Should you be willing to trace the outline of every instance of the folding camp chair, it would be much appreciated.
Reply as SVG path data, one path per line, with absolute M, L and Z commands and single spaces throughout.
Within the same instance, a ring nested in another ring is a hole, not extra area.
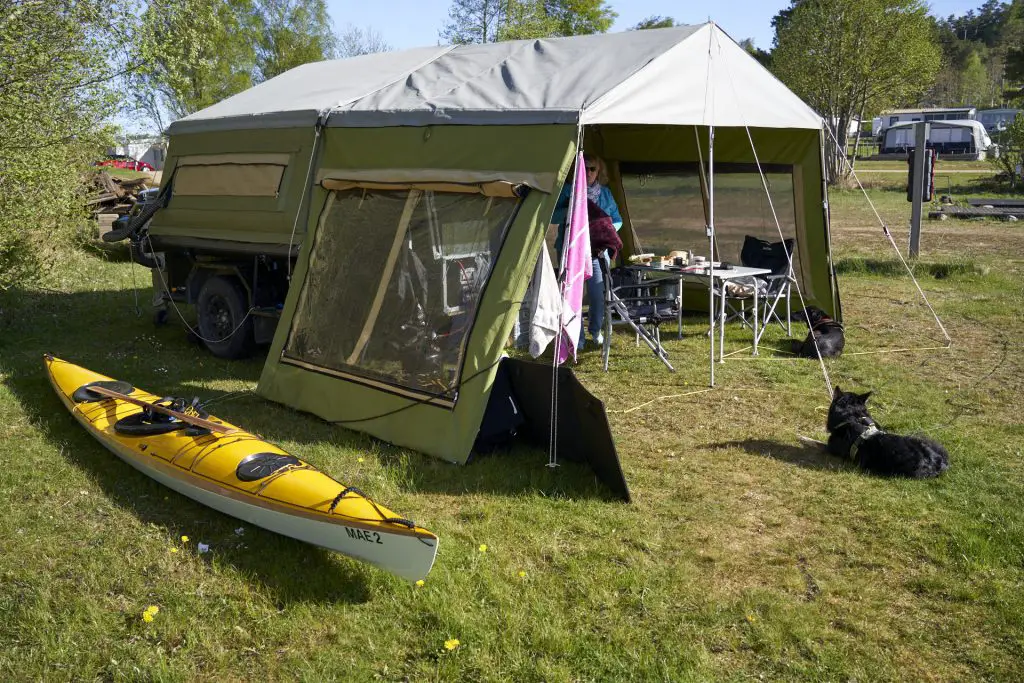
M 660 324 L 677 320 L 679 301 L 674 297 L 668 297 L 658 294 L 658 283 L 642 281 L 639 272 L 625 268 L 611 270 L 604 259 L 598 259 L 604 275 L 605 291 L 605 328 L 603 350 L 603 368 L 608 371 L 612 330 L 614 324 L 626 324 L 636 333 L 638 341 L 643 341 L 653 353 L 670 371 L 675 371 L 660 340 Z
M 792 260 L 794 255 L 795 241 L 792 237 L 780 242 L 769 242 L 746 234 L 740 256 L 741 263 L 745 266 L 769 269 L 773 272 L 769 275 L 757 277 L 756 294 L 762 302 L 759 309 L 763 312 L 759 337 L 773 320 L 782 326 L 790 337 L 792 335 L 791 324 L 791 286 L 795 282 Z M 780 317 L 780 304 L 785 301 L 785 320 Z

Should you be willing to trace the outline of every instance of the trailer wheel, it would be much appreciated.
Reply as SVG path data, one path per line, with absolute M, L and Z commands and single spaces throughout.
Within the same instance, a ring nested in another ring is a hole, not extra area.
M 238 279 L 221 276 L 214 276 L 207 279 L 201 288 L 197 301 L 198 325 L 200 334 L 205 345 L 215 356 L 232 359 L 244 357 L 250 353 L 254 344 L 252 319 L 249 315 L 248 296 Z

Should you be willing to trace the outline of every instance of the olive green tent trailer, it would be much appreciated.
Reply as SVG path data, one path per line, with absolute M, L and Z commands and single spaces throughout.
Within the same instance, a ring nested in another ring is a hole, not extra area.
M 166 256 L 189 249 L 191 262 L 177 264 L 187 278 L 210 262 L 223 269 L 213 279 L 240 277 L 247 257 L 274 292 L 262 293 L 260 282 L 232 286 L 256 292 L 246 305 L 259 310 L 284 304 L 258 388 L 263 396 L 405 447 L 461 464 L 471 456 L 504 350 L 545 238 L 556 200 L 582 139 L 583 148 L 604 157 L 624 220 L 627 251 L 642 241 L 697 247 L 704 243 L 711 195 L 723 260 L 738 260 L 729 243 L 754 230 L 769 239 L 780 230 L 796 238 L 795 274 L 805 301 L 838 316 L 839 300 L 830 258 L 827 203 L 822 175 L 822 119 L 715 25 L 709 24 L 604 35 L 429 48 L 305 65 L 173 124 L 164 184 L 169 201 L 149 227 L 153 248 Z M 203 282 L 189 284 L 193 301 Z M 287 282 L 286 299 L 273 300 Z M 228 268 L 225 257 L 244 257 Z M 229 314 L 226 328 L 239 325 Z

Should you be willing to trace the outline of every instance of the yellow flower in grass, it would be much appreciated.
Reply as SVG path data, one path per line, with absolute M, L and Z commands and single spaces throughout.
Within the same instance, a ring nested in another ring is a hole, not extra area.
M 150 605 L 142 614 L 142 620 L 147 623 L 153 622 L 156 615 L 159 611 L 159 607 L 155 605 Z
M 444 646 L 447 651 L 452 651 L 459 647 L 461 643 L 458 639 L 449 639 L 445 641 Z
M 174 547 L 172 547 L 169 549 L 171 553 L 176 553 L 178 552 L 178 548 Z
M 154 616 L 149 612 L 145 612 L 142 614 L 142 618 L 144 622 L 149 623 L 153 621 L 154 620 Z
M 527 576 L 527 572 L 523 570 L 520 570 L 518 573 L 519 578 L 524 578 Z
M 478 549 L 479 549 L 479 552 L 484 553 L 486 553 L 489 547 L 485 544 L 481 544 Z
M 753 623 L 757 621 L 757 617 L 756 616 L 752 614 L 748 614 L 747 616 L 746 614 L 746 618 L 749 623 Z
M 422 587 L 425 585 L 425 581 L 421 579 L 415 582 L 415 585 L 417 588 Z
M 182 535 L 181 538 L 181 542 L 184 543 L 188 543 L 190 539 L 189 538 L 187 535 Z
M 357 462 L 359 463 L 363 463 L 365 459 L 363 457 L 359 457 L 358 459 L 357 457 Z

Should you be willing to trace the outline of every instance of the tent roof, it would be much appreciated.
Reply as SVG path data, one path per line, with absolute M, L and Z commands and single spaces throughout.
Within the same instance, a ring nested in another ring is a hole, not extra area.
M 822 119 L 714 24 L 595 35 L 415 49 L 304 65 L 172 124 L 170 134 L 246 128 L 313 125 L 320 112 L 330 111 L 327 125 L 350 127 L 420 126 L 436 124 L 489 125 L 577 123 L 623 123 L 820 129 Z

